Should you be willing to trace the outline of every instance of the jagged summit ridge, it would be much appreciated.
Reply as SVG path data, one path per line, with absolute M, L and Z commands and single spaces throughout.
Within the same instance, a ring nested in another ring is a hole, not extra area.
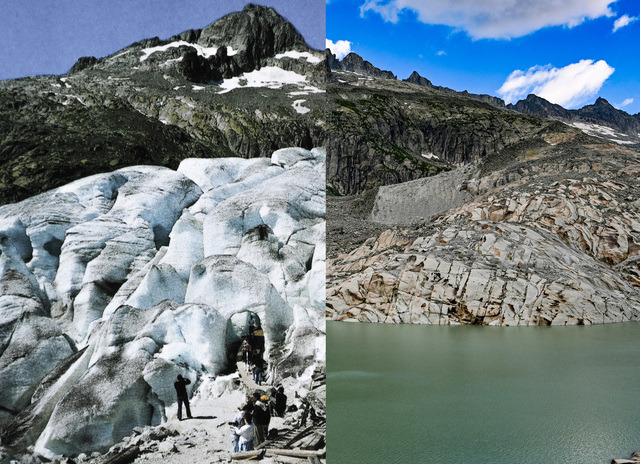
M 409 78 L 403 80 L 403 81 L 419 85 L 430 87 L 434 85 L 427 79 L 420 75 L 417 71 L 413 71 Z
M 420 75 L 417 71 L 413 71 L 411 75 L 402 81 L 432 90 L 466 97 L 484 102 L 501 109 L 505 108 L 522 113 L 544 118 L 558 120 L 574 126 L 588 134 L 596 136 L 621 144 L 635 146 L 640 146 L 640 127 L 638 115 L 633 116 L 614 107 L 602 97 L 598 98 L 593 105 L 587 105 L 577 110 L 568 110 L 559 105 L 550 102 L 539 96 L 532 94 L 514 104 L 507 104 L 500 98 L 486 94 L 476 94 L 465 91 L 458 91 L 442 86 L 435 85 L 428 79 Z M 382 71 L 358 55 L 352 52 L 341 61 L 327 51 L 329 68 L 335 72 L 350 71 L 369 78 L 376 78 L 396 80 L 396 76 L 389 71 Z
M 559 120 L 582 130 L 587 134 L 597 136 L 623 145 L 640 146 L 640 123 L 636 117 L 616 108 L 602 97 L 598 97 L 594 103 L 575 110 L 568 110 L 559 105 L 554 104 L 539 96 L 530 93 L 526 99 L 518 101 L 515 105 L 507 105 L 507 109 L 512 109 L 522 113 L 545 118 Z
M 206 83 L 236 76 L 244 72 L 253 70 L 265 65 L 265 60 L 290 51 L 311 52 L 310 48 L 295 27 L 280 15 L 273 8 L 250 4 L 241 11 L 228 14 L 202 29 L 191 29 L 173 36 L 167 40 L 161 40 L 157 37 L 143 40 L 105 58 L 83 57 L 72 67 L 70 74 L 100 63 L 106 64 L 122 62 L 132 65 L 137 64 L 135 57 L 142 63 L 148 61 L 147 65 L 154 63 L 162 63 L 166 66 L 169 60 L 189 78 L 194 81 Z M 311 58 L 312 64 L 320 62 Z
M 397 78 L 392 72 L 379 69 L 356 53 L 352 52 L 345 56 L 342 60 L 338 60 L 335 55 L 334 56 L 328 48 L 326 52 L 328 59 L 328 64 L 331 69 L 339 71 L 346 71 L 351 72 L 372 78 L 389 79 L 396 80 Z

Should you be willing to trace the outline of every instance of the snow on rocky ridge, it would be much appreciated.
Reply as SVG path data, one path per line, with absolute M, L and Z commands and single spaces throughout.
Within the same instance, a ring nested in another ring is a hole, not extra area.
M 573 122 L 569 124 L 581 130 L 586 134 L 603 138 L 619 144 L 628 145 L 633 145 L 637 143 L 637 140 L 632 140 L 629 135 L 617 131 L 609 127 L 593 123 Z
M 177 48 L 183 46 L 194 48 L 199 56 L 207 58 L 216 54 L 219 48 L 220 47 L 204 47 L 198 44 L 195 44 L 184 41 L 176 41 L 165 45 L 145 48 L 140 51 L 144 54 L 140 58 L 140 62 L 143 62 L 149 58 L 153 53 L 166 51 L 171 48 Z M 238 51 L 229 46 L 226 46 L 227 56 L 232 56 L 238 53 Z
M 274 152 L 271 158 L 245 159 L 187 159 L 175 171 L 162 167 L 136 166 L 86 178 L 16 204 L 0 207 L 0 419 L 3 443 L 24 449 L 32 444 L 43 457 L 106 450 L 138 426 L 156 425 L 166 420 L 165 409 L 176 401 L 172 383 L 178 373 L 192 380 L 194 393 L 202 383 L 233 368 L 234 357 L 251 313 L 258 317 L 264 329 L 270 381 L 301 382 L 307 380 L 318 363 L 324 363 L 325 243 L 325 149 L 288 148 Z
M 286 85 L 297 85 L 310 92 L 322 92 L 318 89 L 308 85 L 308 81 L 306 77 L 293 71 L 289 71 L 273 66 L 267 66 L 257 70 L 245 73 L 237 77 L 226 79 L 218 86 L 223 90 L 219 93 L 225 93 L 237 88 L 244 87 L 265 87 L 273 89 L 279 89 Z

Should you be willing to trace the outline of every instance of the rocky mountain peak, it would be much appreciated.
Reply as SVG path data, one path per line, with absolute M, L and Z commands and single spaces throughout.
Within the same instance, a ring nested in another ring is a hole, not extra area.
M 254 64 L 267 57 L 290 50 L 305 50 L 309 48 L 301 34 L 296 30 L 294 26 L 279 14 L 273 8 L 250 4 L 241 11 L 232 13 L 224 17 L 204 28 L 199 36 L 197 43 L 205 47 L 226 45 L 236 50 L 244 50 Z
M 390 71 L 381 70 L 368 61 L 364 60 L 361 56 L 353 52 L 351 52 L 340 61 L 336 59 L 329 60 L 330 68 L 339 71 L 349 71 L 369 77 L 395 80 L 398 78 Z
M 598 97 L 594 104 L 595 106 L 607 108 L 614 108 L 607 100 L 601 97 Z
M 529 94 L 525 100 L 520 100 L 515 105 L 509 104 L 507 108 L 513 109 L 521 113 L 532 115 L 545 118 L 558 119 L 570 119 L 572 114 L 560 105 L 552 103 L 545 99 L 534 94 Z
M 419 85 L 432 87 L 432 83 L 427 79 L 421 76 L 417 71 L 413 71 L 413 72 L 409 77 L 409 78 L 403 80 L 403 81 Z
M 82 177 L 131 164 L 158 164 L 174 168 L 187 156 L 208 157 L 224 156 L 259 157 L 284 145 L 309 148 L 323 145 L 324 129 L 318 119 L 324 104 L 323 87 L 326 81 L 326 70 L 322 54 L 309 48 L 298 31 L 272 8 L 252 4 L 242 11 L 225 16 L 203 29 L 187 30 L 168 39 L 155 37 L 142 40 L 102 58 L 81 57 L 66 76 L 42 76 L 0 83 L 0 204 L 14 202 Z M 92 137 L 84 137 L 86 131 L 92 132 Z
M 97 58 L 92 56 L 88 56 L 79 58 L 69 71 L 69 75 L 75 73 L 92 66 L 98 62 Z
M 275 63 L 267 63 L 277 55 L 292 51 L 301 52 L 310 52 L 310 48 L 295 27 L 279 14 L 274 8 L 250 4 L 241 11 L 231 13 L 215 21 L 202 29 L 190 29 L 164 40 L 155 37 L 139 41 L 105 58 L 97 59 L 92 57 L 82 58 L 71 68 L 69 74 L 74 74 L 97 65 L 104 64 L 114 71 L 130 73 L 132 68 L 139 69 L 144 61 L 143 70 L 158 71 L 161 67 L 164 75 L 166 68 L 173 68 L 189 80 L 196 83 L 218 82 Z M 306 68 L 301 74 L 308 74 Z
M 627 113 L 612 106 L 606 99 L 599 97 L 593 105 L 588 105 L 573 112 L 585 121 L 605 125 L 629 134 L 636 134 L 640 133 L 640 124 L 637 119 Z

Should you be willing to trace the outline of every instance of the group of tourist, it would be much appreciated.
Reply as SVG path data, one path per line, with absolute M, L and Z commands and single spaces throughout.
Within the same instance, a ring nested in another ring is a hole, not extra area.
M 287 398 L 283 387 L 279 387 L 277 393 L 273 388 L 271 392 L 271 398 L 267 395 L 260 392 L 255 392 L 230 423 L 231 429 L 231 437 L 234 452 L 253 450 L 257 446 L 264 442 L 268 435 L 268 428 L 272 416 L 283 417 L 286 409 L 286 402 Z

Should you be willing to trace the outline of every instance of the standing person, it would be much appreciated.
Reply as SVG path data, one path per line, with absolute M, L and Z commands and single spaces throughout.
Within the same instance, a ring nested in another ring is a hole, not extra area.
M 255 402 L 254 401 L 253 421 L 255 428 L 255 441 L 256 445 L 259 445 L 266 440 L 270 418 L 270 414 L 268 408 L 269 397 L 265 395 L 261 396 L 257 392 L 253 395 Z
M 253 316 L 251 316 L 249 320 L 249 329 L 248 327 L 249 333 L 249 337 L 253 337 L 255 329 L 254 321 L 253 320 Z
M 261 385 L 262 381 L 263 363 L 262 359 L 260 358 L 259 358 L 255 360 L 255 364 L 253 370 L 253 380 L 259 385 Z
M 240 446 L 239 441 L 240 435 L 236 432 L 236 428 L 241 428 L 244 424 L 244 418 L 246 414 L 251 414 L 252 407 L 250 404 L 246 404 L 234 417 L 233 420 L 229 422 L 230 427 L 231 438 L 232 442 L 233 452 L 236 453 L 240 450 Z
M 267 395 L 269 396 L 269 407 L 270 415 L 273 416 L 277 416 L 276 407 L 276 398 L 277 390 L 272 387 L 267 391 Z
M 279 417 L 283 417 L 286 409 L 286 405 L 287 397 L 284 393 L 284 387 L 280 386 L 275 396 L 275 409 L 276 413 Z
M 238 443 L 240 451 L 250 451 L 254 449 L 254 441 L 255 426 L 251 422 L 251 415 L 249 412 L 245 412 L 243 416 L 243 424 L 241 428 L 235 427 L 234 431 L 239 437 Z
M 244 363 L 245 361 L 246 372 L 250 372 L 250 368 L 251 356 L 252 347 L 248 341 L 247 338 L 249 337 L 245 337 L 245 338 L 242 345 L 242 352 Z
M 177 375 L 177 380 L 174 384 L 175 389 L 177 394 L 178 404 L 178 409 L 177 414 L 180 421 L 182 420 L 182 405 L 184 402 L 187 418 L 192 418 L 190 408 L 188 395 L 186 389 L 186 385 L 191 383 L 189 379 L 184 379 L 181 375 Z

